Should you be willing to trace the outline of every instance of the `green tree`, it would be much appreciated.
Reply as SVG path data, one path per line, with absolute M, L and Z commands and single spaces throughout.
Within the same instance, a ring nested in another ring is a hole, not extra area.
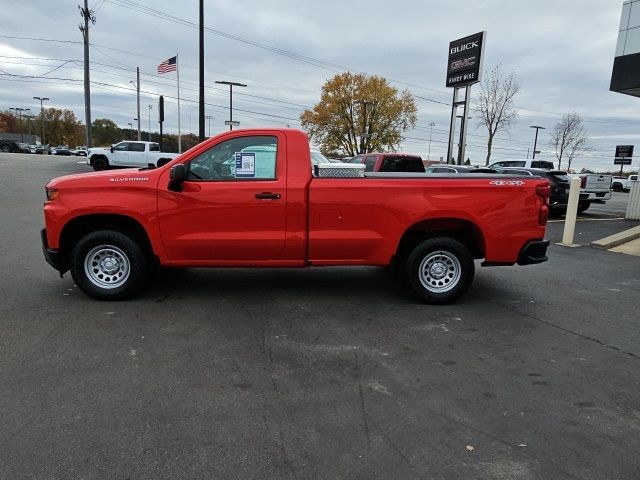
M 324 151 L 341 152 L 351 155 L 373 151 L 387 151 L 397 149 L 403 140 L 402 133 L 415 126 L 417 119 L 417 108 L 413 97 L 407 89 L 401 92 L 389 85 L 385 79 L 374 75 L 354 74 L 347 72 L 333 77 L 324 84 L 320 101 L 311 109 L 306 109 L 300 117 L 303 128 L 307 130 L 310 136 Z
M 46 108 L 44 111 L 45 130 L 46 140 L 49 145 L 64 145 L 73 146 L 82 144 L 84 139 L 82 123 L 77 119 L 73 111 L 66 109 Z M 37 125 L 41 125 L 42 117 L 42 113 L 36 117 Z
M 92 122 L 92 138 L 94 146 L 109 146 L 119 142 L 130 137 L 130 133 L 129 129 L 122 130 L 110 119 L 103 118 L 101 119 L 97 119 Z

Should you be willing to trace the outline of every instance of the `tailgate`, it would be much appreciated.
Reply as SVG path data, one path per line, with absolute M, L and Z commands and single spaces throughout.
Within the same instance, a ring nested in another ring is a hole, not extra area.
M 583 188 L 590 191 L 599 192 L 609 192 L 612 180 L 612 175 L 603 175 L 591 174 L 586 176 L 586 184 L 583 180 Z

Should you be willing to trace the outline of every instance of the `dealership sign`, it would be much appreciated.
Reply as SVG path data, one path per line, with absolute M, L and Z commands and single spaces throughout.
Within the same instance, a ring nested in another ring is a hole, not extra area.
M 474 84 L 481 80 L 482 63 L 486 32 L 481 32 L 476 34 L 453 41 L 449 46 L 446 87 L 462 87 Z

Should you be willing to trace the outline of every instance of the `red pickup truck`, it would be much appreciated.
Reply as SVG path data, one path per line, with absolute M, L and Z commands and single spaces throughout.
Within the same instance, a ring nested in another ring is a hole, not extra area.
M 130 297 L 142 286 L 154 263 L 166 267 L 296 267 L 349 265 L 399 266 L 416 294 L 428 303 L 440 304 L 454 301 L 468 289 L 474 275 L 474 259 L 484 259 L 483 266 L 544 263 L 549 242 L 544 239 L 548 210 L 549 187 L 547 180 L 475 174 L 368 173 L 359 178 L 321 178 L 313 176 L 308 139 L 304 132 L 292 129 L 252 129 L 231 131 L 205 141 L 162 167 L 95 172 L 55 178 L 46 185 L 45 226 L 41 233 L 45 259 L 62 275 L 69 270 L 78 287 L 94 298 L 106 300 Z

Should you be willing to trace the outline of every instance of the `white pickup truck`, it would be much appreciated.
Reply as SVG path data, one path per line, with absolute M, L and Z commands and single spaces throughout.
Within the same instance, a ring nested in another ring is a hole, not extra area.
M 134 141 L 122 141 L 108 148 L 92 148 L 87 151 L 87 164 L 97 171 L 104 170 L 111 168 L 134 167 L 146 167 L 152 164 L 157 167 L 160 161 L 160 166 L 179 156 L 178 154 L 167 153 L 161 152 L 159 144 L 154 142 Z
M 606 201 L 611 199 L 611 191 L 612 175 L 598 174 L 570 174 L 571 177 L 576 177 L 581 179 L 580 199 L 578 206 L 578 212 L 581 213 L 587 210 L 592 203 L 597 203 L 604 204 Z
M 630 191 L 631 187 L 633 183 L 638 181 L 638 175 L 633 174 L 626 177 L 618 177 L 620 176 L 613 177 L 611 188 L 614 191 L 619 192 L 623 191 L 626 192 Z

